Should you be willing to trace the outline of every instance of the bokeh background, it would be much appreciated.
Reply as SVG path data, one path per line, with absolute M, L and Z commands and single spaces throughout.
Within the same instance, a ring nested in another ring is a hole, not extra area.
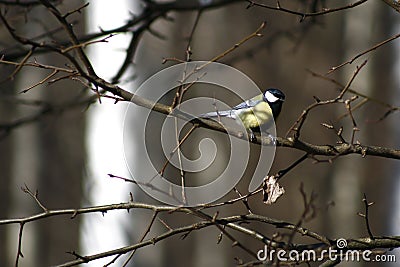
M 400 23 L 399 14 L 382 1 L 368 1 L 354 8 L 301 20 L 300 16 L 254 6 L 249 9 L 247 1 L 232 1 L 232 4 L 201 11 L 172 11 L 153 22 L 141 36 L 130 68 L 119 81 L 120 86 L 132 92 L 148 77 L 176 62 L 162 63 L 165 58 L 185 59 L 189 36 L 197 22 L 190 45 L 192 60 L 209 60 L 221 53 L 258 28 L 263 21 L 268 22 L 262 37 L 250 40 L 219 61 L 242 71 L 262 88 L 277 87 L 285 92 L 287 99 L 277 124 L 278 136 L 284 137 L 303 110 L 317 98 L 328 99 L 336 96 L 342 87 L 312 73 L 346 84 L 354 71 L 364 60 L 368 60 L 350 88 L 369 97 L 369 101 L 353 111 L 358 129 L 355 139 L 365 144 L 399 148 L 399 114 L 394 112 L 384 117 L 389 105 L 397 107 L 400 101 L 399 83 L 400 59 L 399 41 L 395 40 L 363 56 L 331 74 L 324 76 L 330 69 L 398 33 Z M 0 219 L 29 216 L 41 211 L 35 202 L 19 189 L 25 185 L 39 192 L 39 198 L 48 209 L 74 208 L 128 201 L 130 191 L 137 201 L 157 203 L 131 184 L 108 178 L 108 173 L 129 177 L 123 154 L 124 146 L 133 146 L 141 129 L 136 129 L 133 121 L 123 121 L 127 104 L 105 99 L 90 105 L 77 103 L 93 93 L 76 81 L 66 80 L 39 85 L 23 95 L 18 93 L 49 75 L 49 70 L 24 67 L 13 80 L 6 79 L 16 68 L 3 63 L 0 67 L 0 163 Z M 350 155 L 323 162 L 309 158 L 280 181 L 286 192 L 277 203 L 267 206 L 258 198 L 250 199 L 250 205 L 256 213 L 295 223 L 300 219 L 304 208 L 299 187 L 303 186 L 308 195 L 315 193 L 316 215 L 303 225 L 330 238 L 354 238 L 368 236 L 364 221 L 357 213 L 364 212 L 363 193 L 375 203 L 370 210 L 370 225 L 375 235 L 398 235 L 400 231 L 399 166 L 397 160 L 366 156 Z M 83 255 L 97 253 L 136 242 L 147 226 L 152 212 L 139 211 L 119 211 L 79 216 L 71 220 L 68 216 L 53 217 L 27 224 L 24 230 L 21 266 L 51 266 L 74 259 L 67 251 L 78 251 Z M 140 249 L 127 266 L 234 266 L 236 257 L 250 261 L 248 256 L 225 239 L 217 245 L 218 228 L 192 232 L 187 238 L 172 237 L 153 246 Z M 114 28 L 142 12 L 145 3 L 138 1 L 91 1 L 89 6 L 70 18 L 78 35 Z M 337 140 L 335 133 L 320 124 L 327 123 L 343 129 L 343 136 L 349 141 L 353 126 L 343 105 L 332 105 L 315 109 L 308 118 L 302 132 L 302 139 L 314 144 L 334 144 Z M 111 37 L 106 43 L 93 44 L 86 49 L 98 75 L 110 80 L 121 66 L 130 38 L 128 32 Z M 28 9 L 9 6 L 0 2 L 0 7 L 20 34 L 32 38 L 58 26 L 48 11 L 39 5 Z M 0 225 L 0 266 L 14 265 L 18 242 L 19 225 Z M 323 8 L 348 5 L 351 1 L 311 1 L 280 1 L 281 5 L 292 10 L 314 12 Z M 21 62 L 25 47 L 16 44 L 0 23 L 0 53 L 8 60 Z M 271 173 L 284 169 L 301 156 L 303 152 L 279 147 Z M 197 87 L 185 97 L 214 96 L 234 105 L 238 103 L 215 88 Z M 220 152 L 226 151 L 224 136 L 201 128 L 193 137 L 193 145 L 204 136 L 212 136 L 221 147 Z M 53 54 L 39 54 L 29 58 L 45 64 L 64 66 L 66 60 Z M 171 227 L 195 222 L 192 217 L 180 214 L 162 216 Z M 245 206 L 235 205 L 217 209 L 221 216 L 247 213 Z M 131 126 L 132 144 L 122 144 L 122 131 L 124 122 Z M 75 0 L 60 2 L 60 9 L 66 11 L 80 6 L 84 2 Z M 237 234 L 252 250 L 257 251 L 263 246 L 248 237 Z M 269 236 L 278 230 L 270 226 L 255 224 L 254 228 Z M 166 230 L 162 223 L 156 223 L 150 233 L 151 237 Z M 250 173 L 238 186 L 239 191 L 246 193 Z M 62 40 L 66 37 L 59 31 L 47 38 Z M 163 119 L 163 115 L 154 115 L 155 129 Z M 112 259 L 92 263 L 87 266 L 101 266 Z M 342 266 L 363 266 L 367 264 L 350 262 Z M 398 266 L 394 263 L 379 263 L 379 266 Z M 272 6 L 276 5 L 276 1 L 261 1 Z M 297 242 L 307 242 L 311 240 L 297 237 Z M 177 170 L 170 169 L 168 174 L 173 177 Z M 364 98 L 360 97 L 353 104 L 361 103 Z M 223 199 L 236 197 L 233 192 Z M 136 156 L 139 168 L 141 155 Z M 394 249 L 391 253 L 400 257 Z M 117 264 L 122 265 L 123 258 Z

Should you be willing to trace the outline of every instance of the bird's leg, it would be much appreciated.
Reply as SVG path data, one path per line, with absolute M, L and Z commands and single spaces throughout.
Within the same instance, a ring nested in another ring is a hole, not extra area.
M 255 135 L 253 131 L 250 129 L 249 130 L 249 137 L 251 142 L 255 142 L 257 140 Z
M 249 138 L 251 142 L 253 142 L 257 141 L 256 134 L 255 136 L 256 131 L 258 133 L 260 133 L 260 128 L 258 127 L 254 127 L 256 128 L 251 128 L 247 129 L 249 130 Z

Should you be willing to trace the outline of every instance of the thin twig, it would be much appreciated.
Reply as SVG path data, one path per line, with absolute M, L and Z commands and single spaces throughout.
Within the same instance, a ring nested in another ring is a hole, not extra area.
M 24 223 L 20 223 L 20 225 L 18 237 L 18 245 L 16 258 L 15 263 L 15 267 L 18 267 L 20 257 L 24 257 L 22 251 L 22 240 L 24 225 L 25 225 Z
M 348 5 L 335 8 L 324 8 L 323 10 L 315 12 L 310 13 L 306 13 L 300 12 L 282 7 L 279 1 L 277 1 L 277 5 L 276 6 L 272 6 L 265 4 L 259 3 L 255 1 L 251 0 L 246 0 L 249 4 L 247 8 L 251 7 L 256 6 L 268 9 L 282 12 L 300 16 L 301 17 L 300 22 L 302 22 L 305 18 L 309 17 L 313 17 L 320 16 L 344 10 L 353 8 L 364 3 L 368 1 L 369 0 L 362 0 L 349 4 Z
M 57 70 L 53 70 L 51 73 L 40 81 L 32 85 L 27 88 L 22 90 L 20 93 L 26 93 L 32 89 L 38 86 L 43 84 L 47 81 L 49 80 L 57 74 L 58 72 Z
M 49 211 L 48 210 L 41 202 L 38 198 L 38 191 L 37 191 L 34 193 L 30 190 L 26 184 L 25 183 L 24 187 L 21 187 L 21 190 L 25 193 L 26 193 L 32 197 L 39 206 L 45 213 Z
M 234 45 L 220 54 L 216 56 L 203 65 L 198 68 L 201 69 L 210 64 L 219 60 L 232 52 L 251 39 L 257 37 L 262 37 L 261 31 L 265 28 L 266 24 L 266 22 L 263 22 L 257 29 L 257 30 L 252 33 L 244 38 Z
M 369 237 L 373 240 L 375 239 L 374 235 L 372 233 L 369 221 L 369 207 L 373 205 L 375 203 L 373 202 L 368 202 L 366 194 L 364 192 L 363 197 L 363 199 L 362 200 L 364 204 L 365 210 L 365 214 L 359 213 L 357 214 L 362 217 L 363 217 L 365 221 L 366 227 Z
M 18 62 L 16 69 L 10 74 L 9 78 L 12 80 L 14 79 L 16 74 L 20 71 L 25 64 L 32 55 L 35 49 L 34 47 L 32 48 L 31 48 L 24 58 L 22 60 L 19 64 Z M 0 62 L 2 61 L 1 59 Z
M 302 126 L 303 126 L 310 111 L 317 107 L 325 105 L 333 104 L 343 102 L 342 99 L 345 93 L 349 90 L 350 86 L 362 68 L 366 65 L 367 61 L 365 60 L 361 65 L 356 67 L 356 69 L 347 83 L 342 89 L 336 98 L 324 101 L 318 100 L 312 104 L 307 107 L 296 121 L 289 129 L 286 134 L 287 137 L 291 131 L 295 132 L 294 133 L 294 140 L 295 140 L 299 139 Z
M 278 181 L 279 180 L 290 171 L 298 165 L 309 157 L 309 154 L 307 153 L 305 154 L 294 162 L 288 167 L 284 169 L 279 171 L 275 177 Z
M 66 53 L 72 50 L 74 50 L 80 48 L 85 48 L 90 45 L 100 43 L 108 43 L 108 39 L 109 39 L 116 35 L 117 34 L 111 34 L 99 40 L 88 41 L 86 42 L 81 43 L 74 45 L 72 45 L 66 48 L 62 49 L 61 48 L 61 53 Z
M 86 54 L 80 45 L 81 43 L 75 34 L 72 25 L 67 21 L 65 16 L 60 13 L 60 12 L 50 1 L 46 0 L 39 0 L 49 11 L 59 22 L 64 29 L 64 30 L 68 35 L 69 38 L 71 42 L 76 48 L 77 53 L 79 58 L 84 66 L 85 66 L 86 70 L 89 75 L 96 76 L 96 74 L 92 65 Z M 67 53 L 65 53 L 61 50 L 61 54 L 65 55 Z
M 186 52 L 186 60 L 187 62 L 190 61 L 192 53 L 191 47 L 191 43 L 194 36 L 195 31 L 199 23 L 201 15 L 203 14 L 202 10 L 198 10 L 200 11 L 197 11 L 196 17 L 194 22 L 190 33 L 189 36 L 187 44 L 185 54 Z
M 167 166 L 171 163 L 170 162 L 171 159 L 182 145 L 188 138 L 193 132 L 197 127 L 194 124 L 190 129 L 185 135 L 179 142 L 176 146 L 170 153 L 168 159 L 165 161 L 163 166 L 158 173 L 161 175 L 163 175 Z
M 400 37 L 400 34 L 398 34 L 394 36 L 377 44 L 370 48 L 358 54 L 352 58 L 341 64 L 332 68 L 326 73 L 329 74 L 346 65 L 349 64 L 353 63 L 355 60 L 368 53 L 375 50 L 388 43 Z
M 68 11 L 65 15 L 64 13 L 64 18 L 66 18 L 71 15 L 75 13 L 81 13 L 83 9 L 84 9 L 89 6 L 89 2 L 88 2 L 86 3 L 85 3 L 77 8 L 73 9 L 74 10 Z
M 146 229 L 142 235 L 138 242 L 140 243 L 141 242 L 144 240 L 150 231 L 154 223 L 156 218 L 157 218 L 158 212 L 156 211 L 154 211 L 149 223 Z M 124 262 L 122 265 L 122 267 L 126 267 L 130 261 L 133 257 L 137 249 L 133 249 L 135 250 L 132 250 L 128 257 Z
M 152 178 L 147 182 L 143 182 L 119 176 L 113 174 L 109 174 L 107 175 L 111 178 L 114 178 L 122 180 L 126 182 L 129 182 L 137 185 L 140 186 L 146 187 L 150 189 L 163 194 L 169 197 L 171 197 L 179 203 L 183 202 L 180 200 L 175 196 L 170 193 L 172 192 L 167 192 L 155 186 L 151 183 L 152 180 L 157 177 L 157 175 Z
M 241 200 L 244 205 L 249 213 L 249 214 L 253 214 L 253 213 L 249 205 L 248 200 L 247 198 L 243 198 L 243 196 L 240 192 L 235 186 L 233 189 L 236 194 L 241 198 L 243 199 Z

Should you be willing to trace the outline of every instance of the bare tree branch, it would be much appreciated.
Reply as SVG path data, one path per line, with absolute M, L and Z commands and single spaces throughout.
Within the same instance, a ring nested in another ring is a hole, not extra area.
M 321 11 L 310 13 L 306 13 L 300 12 L 286 8 L 282 7 L 279 1 L 276 2 L 276 6 L 272 6 L 265 4 L 260 3 L 252 0 L 245 0 L 249 3 L 248 8 L 255 6 L 282 12 L 300 16 L 302 22 L 305 18 L 310 17 L 312 17 L 319 16 L 344 10 L 353 8 L 364 3 L 368 1 L 369 0 L 361 0 L 348 5 L 335 8 L 325 8 Z

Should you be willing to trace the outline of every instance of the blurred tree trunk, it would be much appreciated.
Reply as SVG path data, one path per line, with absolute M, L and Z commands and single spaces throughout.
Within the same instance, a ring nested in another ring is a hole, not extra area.
M 367 161 L 360 157 L 353 157 L 350 159 L 341 159 L 336 161 L 331 171 L 331 192 L 330 197 L 335 203 L 335 207 L 331 209 L 329 225 L 330 231 L 329 235 L 333 238 L 341 238 L 345 236 L 357 237 L 365 233 L 361 227 L 363 225 L 361 218 L 356 215 L 362 207 L 362 192 L 366 171 L 365 165 Z M 340 62 L 344 62 L 361 52 L 372 40 L 373 36 L 371 31 L 374 21 L 371 19 L 376 6 L 372 3 L 360 9 L 354 9 L 350 16 L 349 12 L 344 14 L 344 25 L 342 43 L 343 52 L 341 56 Z M 361 70 L 356 79 L 352 83 L 351 87 L 364 94 L 371 95 L 373 87 L 372 83 L 375 78 L 370 66 L 368 65 Z M 362 143 L 369 143 L 367 130 L 361 126 L 366 120 L 366 115 L 359 109 L 355 115 L 355 119 L 359 124 L 362 131 L 356 132 L 354 143 L 358 140 Z M 344 73 L 340 79 L 344 85 L 346 84 L 355 71 L 356 65 L 360 65 L 363 59 L 359 59 L 355 64 L 345 66 L 341 73 Z M 337 127 L 344 126 L 344 136 L 349 143 L 353 127 L 348 116 L 338 122 Z M 340 104 L 337 111 L 337 117 L 346 113 L 344 106 Z M 351 97 L 345 94 L 345 100 Z
M 363 158 L 354 156 L 351 160 L 342 159 L 335 163 L 332 179 L 332 198 L 336 203 L 336 208 L 332 209 L 331 218 L 332 238 L 339 238 L 345 236 L 355 237 L 368 235 L 363 218 L 356 216 L 357 212 L 364 213 L 363 193 L 365 193 L 369 202 L 375 202 L 370 211 L 370 225 L 375 235 L 387 234 L 384 229 L 388 229 L 389 220 L 384 220 L 380 218 L 389 218 L 393 210 L 389 209 L 392 200 L 388 197 L 381 198 L 388 195 L 396 177 L 391 173 L 382 170 L 393 170 L 392 162 L 370 157 Z M 343 62 L 375 44 L 389 38 L 393 33 L 394 19 L 389 14 L 395 12 L 379 2 L 371 2 L 365 8 L 355 10 L 346 16 L 345 38 L 343 40 L 343 47 L 347 48 L 343 56 Z M 394 56 L 395 43 L 386 45 L 384 50 L 378 50 L 346 67 L 349 71 L 345 74 L 348 80 L 357 65 L 360 65 L 364 59 L 368 59 L 368 63 L 361 71 L 352 85 L 357 91 L 379 100 L 390 99 L 395 93 L 396 84 L 395 80 L 398 75 L 395 71 Z M 395 136 L 391 127 L 390 118 L 381 122 L 376 122 L 387 110 L 376 104 L 369 102 L 366 107 L 355 111 L 355 118 L 361 131 L 356 133 L 355 141 L 359 140 L 364 144 L 380 144 L 384 146 L 395 147 Z M 348 124 L 347 136 L 350 136 L 352 124 Z M 343 107 L 339 113 L 344 113 Z M 354 266 L 354 262 L 348 266 Z
M 43 119 L 39 123 L 39 133 L 38 138 L 39 150 L 37 155 L 39 162 L 38 184 L 39 198 L 48 209 L 58 209 L 79 207 L 82 202 L 81 188 L 85 167 L 85 146 L 84 142 L 85 124 L 85 113 L 78 107 Z M 72 257 L 66 253 L 66 249 L 70 251 L 79 251 L 79 226 L 80 216 L 66 222 L 64 217 L 59 217 L 49 220 L 40 221 L 37 225 L 37 250 L 39 266 L 49 266 L 66 261 Z M 76 90 L 80 86 L 77 82 L 70 80 L 58 81 L 55 86 L 49 85 L 42 88 L 42 100 L 54 104 L 70 101 L 76 97 L 77 102 L 83 96 L 82 91 Z M 43 57 L 45 64 L 60 66 L 65 59 L 49 54 Z M 64 3 L 62 12 L 74 9 L 80 5 L 80 1 L 69 1 Z M 80 23 L 74 26 L 77 35 L 83 33 L 84 27 L 83 16 L 79 16 Z M 44 16 L 48 16 L 48 10 L 43 10 Z M 55 23 L 52 17 L 48 22 Z
M 393 207 L 393 199 L 399 193 L 394 191 L 398 180 L 398 175 L 394 171 L 398 165 L 396 162 L 376 159 L 374 164 L 367 164 L 365 180 L 368 200 L 377 203 L 371 209 L 371 227 L 375 230 L 375 234 L 389 234 L 391 220 L 383 220 L 380 218 L 390 218 L 395 212 L 391 209 L 387 207 Z M 399 88 L 399 48 L 399 43 L 396 41 L 386 45 L 377 51 L 371 61 L 371 67 L 373 75 L 373 79 L 371 83 L 374 90 L 371 93 L 371 97 L 380 100 L 388 99 L 388 103 L 392 105 L 398 105 L 400 99 Z M 369 104 L 370 111 L 367 118 L 367 132 L 371 143 L 376 144 L 382 144 L 389 147 L 400 147 L 399 136 L 395 134 L 399 132 L 398 114 L 392 114 L 380 121 L 388 110 L 375 104 Z M 380 42 L 398 33 L 399 18 L 399 14 L 392 9 L 384 5 L 377 5 L 374 11 L 374 21 L 372 30 L 375 34 L 374 43 Z M 395 232 L 391 232 L 390 234 L 395 234 Z
M 50 117 L 40 122 L 40 136 L 38 141 L 40 145 L 39 179 L 38 183 L 39 197 L 48 208 L 56 209 L 79 207 L 81 200 L 81 189 L 82 179 L 84 172 L 84 157 L 85 153 L 84 136 L 84 114 L 79 110 L 74 110 L 58 117 Z M 38 223 L 38 253 L 41 266 L 48 266 L 68 260 L 71 257 L 67 254 L 62 254 L 65 249 L 77 250 L 79 247 L 79 224 L 80 218 L 79 216 L 65 223 L 65 217 L 61 217 L 46 221 L 42 221 Z M 69 81 L 55 91 L 50 90 L 45 92 L 44 99 L 51 101 L 55 99 L 69 99 L 77 92 L 67 89 L 72 87 Z M 66 255 L 61 258 L 60 255 Z
M 21 217 L 33 212 L 37 206 L 33 199 L 29 197 L 20 190 L 25 184 L 32 189 L 36 188 L 38 154 L 37 143 L 38 134 L 37 129 L 37 124 L 28 124 L 17 128 L 13 128 L 9 135 L 0 141 L 1 151 L 0 155 L 1 159 L 0 168 L 2 176 L 1 196 L 5 198 L 0 201 L 8 206 L 5 211 L 0 207 L 0 210 L 7 213 L 7 217 L 11 218 L 16 217 Z M 28 88 L 37 77 L 22 68 L 13 82 L 1 84 L 1 92 L 3 99 L 0 107 L 1 111 L 2 122 L 11 122 L 23 118 L 31 112 L 37 112 L 37 108 L 26 105 L 17 104 L 19 98 L 15 96 L 21 91 L 21 88 Z M 1 256 L 0 261 L 8 262 L 0 266 L 10 266 L 14 264 L 17 253 L 17 245 L 18 241 L 19 225 L 10 225 L 1 230 L 7 230 L 7 238 L 1 238 L 1 245 L 4 245 L 7 253 L 6 257 Z M 29 255 L 30 261 L 29 263 L 21 261 L 19 266 L 38 266 L 37 261 L 37 247 L 34 245 L 36 236 L 36 226 L 24 227 L 23 238 L 24 246 L 22 251 L 25 255 Z M 1 79 L 6 79 L 16 68 L 2 65 L 2 74 Z M 25 96 L 24 100 L 39 99 L 40 92 L 33 90 L 30 94 Z M 6 38 L 1 38 L 7 50 L 11 38 L 7 32 Z M 17 9 L 16 14 L 25 14 L 25 9 Z M 29 29 L 31 34 L 35 36 L 35 30 Z M 26 25 L 19 24 L 18 27 L 24 28 Z
M 2 129 L 0 131 L 0 179 L 1 183 L 0 190 L 0 218 L 3 219 L 9 218 L 13 213 L 12 211 L 16 209 L 12 200 L 13 196 L 13 192 L 16 188 L 13 187 L 13 164 L 16 159 L 15 156 L 13 132 L 7 132 Z M 12 101 L 12 97 L 14 97 L 16 93 L 15 83 L 8 79 L 9 75 L 14 71 L 14 67 L 1 64 L 0 67 L 0 124 L 6 124 L 16 118 L 16 105 Z M 15 255 L 10 247 L 12 236 L 17 234 L 15 227 L 9 226 L 4 227 L 0 227 L 0 266 L 12 266 Z M 0 25 L 0 54 L 4 54 L 9 45 L 12 41 L 8 31 Z
M 15 188 L 11 188 L 11 184 L 13 175 L 12 170 L 14 155 L 12 135 L 8 135 L 4 132 L 0 130 L 0 168 L 1 172 L 0 177 L 1 182 L 0 191 L 0 219 L 10 218 L 10 212 L 13 208 L 11 198 L 11 191 Z M 0 83 L 0 124 L 4 123 L 6 124 L 10 119 L 15 117 L 15 105 L 6 100 L 15 93 L 15 89 L 12 85 L 16 83 Z M 0 266 L 11 266 L 12 264 L 7 260 L 10 258 L 8 253 L 10 252 L 7 232 L 12 227 L 0 227 Z M 0 70 L 3 79 L 13 72 L 13 68 L 2 66 L 1 65 Z M 1 32 L 0 36 L 4 35 Z

